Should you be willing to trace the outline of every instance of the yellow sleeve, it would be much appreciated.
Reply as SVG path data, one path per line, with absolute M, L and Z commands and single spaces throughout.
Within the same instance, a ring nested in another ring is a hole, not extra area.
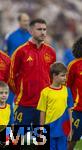
M 42 90 L 39 101 L 37 107 L 38 110 L 46 112 L 47 102 L 47 95 L 45 90 L 46 89 Z

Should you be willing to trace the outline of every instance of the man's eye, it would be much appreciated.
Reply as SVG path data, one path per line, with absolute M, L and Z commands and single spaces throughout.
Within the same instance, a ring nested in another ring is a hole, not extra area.
M 46 31 L 46 29 L 40 28 L 39 28 L 36 30 L 43 31 L 41 30 Z
M 41 31 L 43 29 L 40 28 L 37 30 Z

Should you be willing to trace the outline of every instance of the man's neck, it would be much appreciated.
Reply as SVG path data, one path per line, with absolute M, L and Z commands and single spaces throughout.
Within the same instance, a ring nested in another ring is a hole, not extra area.
M 40 47 L 43 42 L 44 44 L 43 40 L 42 42 L 39 42 L 32 38 L 31 40 L 35 45 L 36 43 L 37 48 L 39 48 Z

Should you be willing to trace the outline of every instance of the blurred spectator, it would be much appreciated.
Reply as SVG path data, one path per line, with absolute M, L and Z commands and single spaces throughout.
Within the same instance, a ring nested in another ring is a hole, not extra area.
M 59 34 L 55 34 L 55 36 L 53 38 L 52 44 L 56 49 L 56 59 L 57 61 L 61 61 L 62 63 L 63 59 L 63 55 L 64 49 L 63 36 L 61 33 L 57 33 Z
M 72 49 L 70 48 L 65 48 L 63 56 L 63 62 L 67 67 L 68 65 L 74 58 L 73 54 L 72 53 Z
M 19 28 L 8 36 L 6 39 L 4 46 L 4 51 L 8 50 L 7 51 L 9 56 L 11 56 L 14 51 L 15 50 L 21 45 L 28 41 L 28 40 L 31 36 L 32 35 L 28 32 L 29 22 L 29 16 L 25 13 L 21 13 L 18 17 Z M 6 47 L 5 45 L 6 43 Z
M 56 53 L 57 61 L 61 61 L 62 62 L 67 66 L 71 60 L 72 61 L 74 58 L 74 56 L 73 56 L 71 48 L 69 48 L 70 46 L 65 42 L 63 34 L 59 33 L 55 35 L 53 39 L 54 39 L 52 42 L 52 46 L 54 46 L 56 50 Z
M 72 50 L 71 46 L 72 48 L 72 43 L 74 42 L 74 38 L 72 32 L 65 32 L 63 39 L 64 43 L 64 49 L 63 58 L 63 62 L 67 67 L 68 65 L 75 57 L 73 55 Z

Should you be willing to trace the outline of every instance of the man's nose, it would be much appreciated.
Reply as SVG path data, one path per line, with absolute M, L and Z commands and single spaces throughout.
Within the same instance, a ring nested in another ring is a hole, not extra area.
M 44 31 L 45 32 L 43 28 L 41 31 L 44 35 Z

